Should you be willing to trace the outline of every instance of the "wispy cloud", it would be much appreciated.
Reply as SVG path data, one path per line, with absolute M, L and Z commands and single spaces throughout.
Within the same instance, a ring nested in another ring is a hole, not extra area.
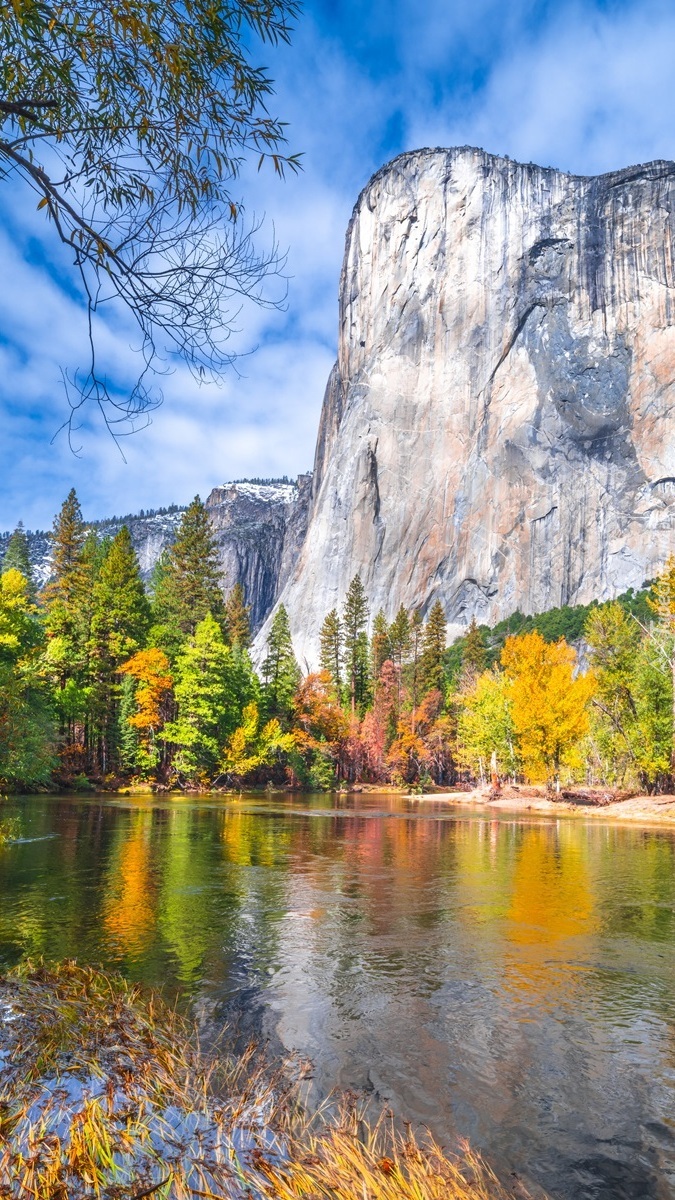
M 189 499 L 228 478 L 249 474 L 291 474 L 310 466 L 324 384 L 336 351 L 338 281 L 346 225 L 356 196 L 374 169 L 399 151 L 423 145 L 477 144 L 515 158 L 590 173 L 673 154 L 675 119 L 675 10 L 670 2 L 615 0 L 549 3 L 544 0 L 473 0 L 472 4 L 430 0 L 422 9 L 415 0 L 316 0 L 308 4 L 291 48 L 275 50 L 270 62 L 277 81 L 277 111 L 288 120 L 291 147 L 305 152 L 303 174 L 284 182 L 251 167 L 240 180 L 249 215 L 267 213 L 266 232 L 288 248 L 288 310 L 247 312 L 239 343 L 243 349 L 258 346 L 220 386 L 199 387 L 182 366 L 161 381 L 166 399 L 149 429 L 124 443 L 126 464 L 92 412 L 83 415 L 81 458 L 73 458 L 64 439 L 49 440 L 68 412 L 59 373 L 85 361 L 83 313 L 61 252 L 50 243 L 41 260 L 39 248 L 46 226 L 23 196 L 6 196 L 0 233 L 0 528 L 22 518 L 31 526 L 48 524 L 64 493 L 74 483 L 90 516 Z M 129 383 L 135 369 L 134 330 L 119 317 L 101 326 L 102 347 L 116 379 Z

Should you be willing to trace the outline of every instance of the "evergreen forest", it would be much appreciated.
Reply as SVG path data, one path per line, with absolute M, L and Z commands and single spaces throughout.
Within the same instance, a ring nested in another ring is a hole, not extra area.
M 34 582 L 25 532 L 17 528 L 7 547 L 0 574 L 0 786 L 9 791 L 142 785 L 170 789 L 231 789 L 272 786 L 321 790 L 363 783 L 442 787 L 499 777 L 551 785 L 580 783 L 657 792 L 672 787 L 675 770 L 674 676 L 675 670 L 675 557 L 651 585 L 607 603 L 557 609 L 537 616 L 516 614 L 492 629 L 472 622 L 466 634 L 447 647 L 446 617 L 438 600 L 427 613 L 401 607 L 391 621 L 383 611 L 372 613 L 360 576 L 353 578 L 341 608 L 327 613 L 321 627 L 319 671 L 303 675 L 295 656 L 287 612 L 277 608 L 259 671 L 251 660 L 249 610 L 240 584 L 224 597 L 220 584 L 218 555 L 205 507 L 197 496 L 183 513 L 174 544 L 160 559 L 146 589 L 127 526 L 110 539 L 85 524 L 74 489 L 62 505 L 53 527 L 51 578 L 39 592 Z

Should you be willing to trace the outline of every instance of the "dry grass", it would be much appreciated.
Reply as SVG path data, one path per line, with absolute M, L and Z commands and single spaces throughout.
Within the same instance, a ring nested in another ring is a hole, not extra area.
M 142 994 L 122 979 L 68 962 L 56 967 L 26 963 L 0 981 L 0 1197 L 13 1200 L 177 1200 L 302 1200 L 503 1200 L 526 1192 L 503 1189 L 489 1169 L 467 1149 L 451 1157 L 431 1140 L 421 1145 L 409 1134 L 398 1132 L 387 1115 L 370 1125 L 363 1110 L 352 1098 L 331 1115 L 328 1109 L 309 1118 L 298 1101 L 304 1067 L 293 1060 L 270 1068 L 252 1047 L 236 1058 L 219 1047 L 203 1053 L 193 1028 L 155 996 Z

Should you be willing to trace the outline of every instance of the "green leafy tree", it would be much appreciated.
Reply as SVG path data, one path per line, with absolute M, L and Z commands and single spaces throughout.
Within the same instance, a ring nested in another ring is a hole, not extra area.
M 198 375 L 219 370 L 229 359 L 227 340 L 237 296 L 259 299 L 264 277 L 278 265 L 275 253 L 261 257 L 253 248 L 251 227 L 245 226 L 232 186 L 247 155 L 270 161 L 279 175 L 298 166 L 297 157 L 284 155 L 284 125 L 267 111 L 273 82 L 253 58 L 256 41 L 286 42 L 298 7 L 294 0 L 236 0 L 224 5 L 201 0 L 114 0 L 82 0 L 68 5 L 57 0 L 25 0 L 0 7 L 0 156 L 4 181 L 23 180 L 34 193 L 53 230 L 70 251 L 92 313 L 108 297 L 127 307 L 139 325 L 145 370 L 153 361 L 157 339 L 175 349 Z M 132 419 L 148 407 L 149 397 L 141 379 L 126 401 L 115 401 L 96 362 L 94 324 L 91 359 L 78 390 L 84 398 L 123 409 Z
M 154 602 L 155 639 L 159 647 L 175 658 L 185 640 L 194 634 L 197 626 L 209 612 L 224 629 L 225 611 L 220 583 L 220 567 L 217 547 L 206 509 L 197 495 L 184 513 L 174 542 L 155 577 Z
M 11 567 L 0 576 L 0 784 L 6 787 L 32 786 L 47 782 L 55 762 L 53 710 L 41 670 L 41 654 L 44 636 L 35 608 L 31 601 L 28 582 L 22 573 Z
M 519 767 L 513 717 L 510 683 L 504 674 L 495 669 L 480 675 L 469 690 L 462 696 L 462 706 L 458 722 L 458 734 L 461 757 L 481 778 L 485 778 L 494 752 L 497 756 L 498 770 L 504 773 L 515 773 Z
M 251 645 L 250 608 L 246 603 L 246 599 L 244 589 L 241 583 L 237 582 L 229 593 L 225 606 L 225 616 L 228 639 L 231 645 L 237 645 L 242 649 L 246 649 Z
M 369 694 L 369 646 L 366 632 L 369 610 L 364 588 L 360 577 L 357 573 L 350 583 L 343 610 L 342 621 L 344 644 L 344 661 L 347 692 L 352 712 L 365 705 Z
M 424 628 L 422 644 L 422 651 L 420 667 L 421 687 L 423 695 L 434 689 L 443 692 L 444 674 L 444 657 L 446 648 L 447 626 L 445 614 L 441 602 L 436 600 L 432 608 Z
M 287 727 L 291 721 L 294 697 L 301 678 L 301 673 L 294 653 L 287 611 L 281 604 L 274 614 L 267 642 L 266 655 L 262 667 L 263 685 L 263 705 L 266 721 L 276 717 Z
M 636 701 L 636 658 L 640 650 L 641 636 L 638 624 L 616 601 L 590 610 L 585 626 L 584 635 L 588 645 L 588 656 L 598 687 L 593 702 L 589 748 L 594 750 L 604 778 L 611 782 L 622 782 L 627 772 L 635 766 L 638 735 L 638 711 Z
M 333 608 L 325 617 L 320 632 L 320 670 L 328 672 L 339 695 L 342 685 L 343 630 L 337 609 Z
M 661 635 L 654 639 L 663 660 L 670 673 L 670 690 L 672 698 L 671 723 L 671 772 L 675 777 L 675 554 L 671 554 L 662 571 L 654 582 L 648 601 L 649 606 L 658 619 Z
M 210 612 L 197 625 L 194 635 L 183 648 L 176 661 L 175 696 L 178 710 L 176 720 L 165 726 L 164 737 L 178 748 L 173 762 L 176 770 L 193 783 L 206 783 L 217 774 L 224 744 L 241 722 L 243 708 L 258 697 L 252 670 L 245 672 L 245 660 L 236 656 L 226 643 L 220 626 Z

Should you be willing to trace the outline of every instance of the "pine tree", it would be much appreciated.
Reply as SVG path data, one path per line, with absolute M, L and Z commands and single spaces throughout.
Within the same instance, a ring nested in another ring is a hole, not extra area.
M 397 679 L 397 719 L 401 709 L 403 681 L 403 670 L 408 658 L 410 647 L 410 619 L 407 611 L 402 604 L 397 614 L 389 629 L 389 642 L 392 661 L 396 667 Z
M 391 652 L 389 636 L 389 627 L 383 610 L 381 608 L 374 618 L 371 642 L 371 672 L 373 680 L 378 680 L 384 662 L 391 658 Z
M 225 742 L 241 722 L 243 707 L 256 700 L 256 689 L 252 671 L 245 673 L 246 660 L 226 645 L 221 628 L 211 613 L 207 613 L 178 657 L 176 665 L 175 695 L 178 707 L 177 720 L 165 727 L 164 736 L 179 748 L 174 761 L 176 768 L 193 782 L 205 782 L 216 774 Z
M 19 571 L 24 577 L 28 584 L 28 594 L 31 600 L 34 600 L 36 592 L 34 576 L 30 556 L 28 540 L 21 521 L 10 538 L 7 547 L 2 563 L 2 574 L 12 569 Z
M 389 629 L 389 639 L 392 660 L 397 667 L 400 674 L 409 654 L 411 633 L 410 626 L 410 619 L 407 611 L 402 604 L 397 614 Z
M 474 677 L 486 670 L 487 662 L 486 647 L 482 633 L 473 616 L 466 635 L 462 658 L 462 666 L 464 673 L 471 673 Z
M 328 672 L 339 695 L 342 684 L 342 649 L 343 635 L 341 623 L 337 609 L 333 608 L 326 616 L 320 630 L 320 667 L 322 671 Z
M 369 686 L 369 648 L 366 630 L 369 611 L 366 596 L 360 576 L 357 574 L 350 583 L 343 611 L 342 622 L 344 634 L 344 659 L 347 690 L 352 712 L 364 705 L 367 699 Z
M 237 582 L 229 593 L 225 606 L 226 627 L 229 642 L 232 646 L 236 645 L 243 649 L 247 649 L 251 643 L 250 614 L 251 609 L 246 603 L 246 599 L 244 589 L 241 583 Z
M 158 639 L 173 658 L 187 638 L 194 634 L 198 623 L 210 612 L 224 629 L 225 612 L 220 582 L 220 567 L 217 546 L 205 507 L 197 495 L 184 513 L 175 540 L 155 580 L 154 599 L 154 620 L 162 631 Z
M 51 540 L 53 547 L 51 577 L 41 596 L 46 614 L 46 629 L 50 644 L 50 659 L 60 686 L 64 687 L 68 679 L 81 677 L 86 664 L 86 634 L 83 625 L 91 590 L 91 575 L 83 552 L 87 535 L 75 489 L 71 489 L 55 520 Z
M 142 646 L 149 624 L 149 608 L 129 530 L 124 525 L 110 544 L 93 585 L 91 626 L 89 646 L 90 658 L 90 673 L 94 684 L 92 702 L 95 728 L 90 731 L 90 736 L 97 748 L 98 765 L 104 772 L 115 767 L 119 726 L 119 701 L 121 684 L 118 675 L 120 666 Z
M 411 727 L 413 734 L 415 731 L 416 711 L 421 693 L 421 659 L 423 639 L 423 618 L 421 608 L 416 608 L 413 612 L 410 622 L 409 655 L 409 664 L 407 674 L 412 706 Z
M 261 669 L 264 681 L 263 700 L 266 720 L 277 718 L 286 723 L 290 722 L 293 699 L 301 678 L 301 673 L 294 653 L 287 611 L 284 606 L 280 605 L 273 618 L 267 643 L 267 653 Z
M 140 648 L 147 632 L 150 612 L 137 558 L 127 526 L 123 526 L 111 543 L 99 570 L 93 588 L 92 640 L 109 660 L 114 670 Z
M 423 632 L 422 651 L 420 666 L 420 675 L 421 693 L 425 694 L 433 689 L 443 691 L 444 671 L 443 660 L 446 647 L 447 625 L 445 614 L 441 602 L 436 600 L 431 610 Z

